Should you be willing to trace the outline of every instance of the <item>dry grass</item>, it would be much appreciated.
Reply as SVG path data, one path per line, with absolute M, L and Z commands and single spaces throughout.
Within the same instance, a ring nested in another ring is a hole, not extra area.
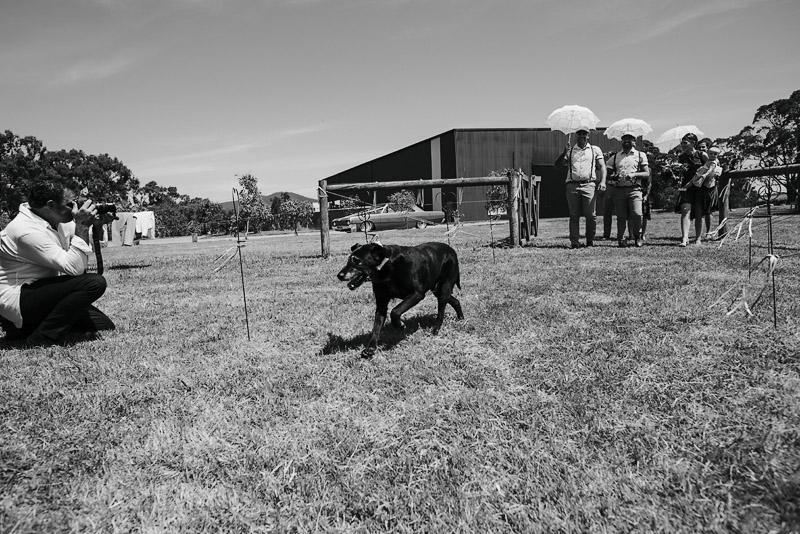
M 800 255 L 799 217 L 782 218 L 775 228 L 778 255 L 778 329 L 773 329 L 770 301 L 756 305 L 754 318 L 707 308 L 731 283 L 746 281 L 747 242 L 679 249 L 675 215 L 658 215 L 651 225 L 652 243 L 642 249 L 618 249 L 607 241 L 592 249 L 567 251 L 565 220 L 543 221 L 542 235 L 530 248 L 488 249 L 488 225 L 468 225 L 451 239 L 461 259 L 465 321 L 455 321 L 451 309 L 440 336 L 430 336 L 436 302 L 430 297 L 407 315 L 403 333 L 387 327 L 374 361 L 358 359 L 372 323 L 373 304 L 368 285 L 352 293 L 334 278 L 357 236 L 334 234 L 332 260 L 321 260 L 318 234 L 250 239 L 244 252 L 252 341 L 246 341 L 238 266 L 211 275 L 214 258 L 233 243 L 227 239 L 105 249 L 109 290 L 99 306 L 117 321 L 119 330 L 100 341 L 50 349 L 4 350 L 0 356 L 0 532 L 800 532 L 800 297 Z M 381 233 L 383 243 L 409 244 L 446 239 L 444 227 Z M 494 236 L 508 236 L 507 226 L 494 226 Z

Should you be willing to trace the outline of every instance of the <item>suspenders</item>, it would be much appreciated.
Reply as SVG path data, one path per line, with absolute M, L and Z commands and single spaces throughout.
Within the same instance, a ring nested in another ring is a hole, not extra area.
M 589 181 L 593 181 L 593 174 L 596 161 L 596 157 L 593 148 L 591 144 L 587 143 L 587 147 L 588 147 L 592 155 L 592 160 L 590 166 L 590 174 Z M 575 147 L 571 147 L 569 155 L 569 182 L 571 182 L 573 173 L 572 170 L 573 167 L 572 162 L 572 154 Z
M 638 152 L 639 159 L 637 167 L 637 172 L 639 172 L 642 165 L 642 152 L 637 149 L 637 154 Z M 630 186 L 637 186 L 637 185 L 641 187 L 642 179 L 638 177 L 633 180 L 634 183 Z M 617 170 L 617 158 L 618 152 L 614 152 L 614 170 L 616 176 Z M 619 177 L 613 182 L 619 182 Z

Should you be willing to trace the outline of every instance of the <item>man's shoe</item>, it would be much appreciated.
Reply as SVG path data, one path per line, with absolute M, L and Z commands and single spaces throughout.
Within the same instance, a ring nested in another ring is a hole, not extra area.
M 635 246 L 639 248 L 643 246 L 643 240 L 644 239 L 640 238 L 635 241 Z
M 686 240 L 682 240 L 679 245 L 681 247 L 687 247 L 688 243 L 688 241 Z
M 579 243 L 571 243 L 570 245 L 570 249 L 578 249 L 583 248 L 583 246 L 585 246 L 578 242 Z
M 626 240 L 621 239 L 619 240 L 618 241 L 618 246 L 621 248 L 625 248 L 628 246 Z
M 57 342 L 50 338 L 37 332 L 36 331 L 23 340 L 23 346 L 27 348 L 42 347 L 49 347 L 57 344 Z
M 594 243 L 592 239 L 587 239 L 586 243 L 586 247 L 593 247 L 594 245 Z

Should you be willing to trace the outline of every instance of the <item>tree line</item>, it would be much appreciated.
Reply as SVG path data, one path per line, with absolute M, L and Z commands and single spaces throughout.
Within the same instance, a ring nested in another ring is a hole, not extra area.
M 49 151 L 40 140 L 32 136 L 19 136 L 8 130 L 0 133 L 0 228 L 4 227 L 17 213 L 31 183 L 38 179 L 51 180 L 98 202 L 114 203 L 120 212 L 154 211 L 157 237 L 185 236 L 192 234 L 229 234 L 237 229 L 235 212 L 207 199 L 180 194 L 175 186 L 160 186 L 154 180 L 142 185 L 129 168 L 119 160 L 107 154 L 91 155 L 77 149 Z M 310 224 L 313 211 L 311 203 L 292 200 L 286 195 L 275 198 L 267 211 L 250 226 L 245 222 L 253 213 L 260 213 L 259 201 L 263 205 L 255 176 L 247 175 L 247 180 L 240 179 L 242 198 L 239 230 L 297 230 L 298 226 Z

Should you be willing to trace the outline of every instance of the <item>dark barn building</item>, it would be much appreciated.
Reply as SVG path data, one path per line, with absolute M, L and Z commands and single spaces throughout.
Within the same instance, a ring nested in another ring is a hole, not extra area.
M 356 183 L 479 177 L 508 168 L 521 168 L 525 174 L 542 176 L 539 212 L 541 218 L 568 216 L 564 188 L 566 170 L 553 167 L 553 163 L 563 150 L 567 138 L 565 134 L 545 128 L 521 129 L 454 129 L 326 178 L 328 184 Z M 459 212 L 463 221 L 486 220 L 486 187 L 462 187 Z M 458 192 L 456 187 L 431 188 L 419 189 L 417 193 L 423 209 L 455 209 Z M 618 141 L 607 139 L 599 129 L 590 133 L 589 142 L 601 148 L 604 153 L 621 148 Z M 379 190 L 372 192 L 343 193 L 370 203 L 385 203 L 392 191 Z

